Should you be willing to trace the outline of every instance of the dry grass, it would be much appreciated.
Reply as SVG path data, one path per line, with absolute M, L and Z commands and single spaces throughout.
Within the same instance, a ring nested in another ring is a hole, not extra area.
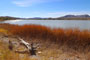
M 38 40 L 39 39 L 45 42 L 46 41 L 53 42 L 59 45 L 60 46 L 66 45 L 68 48 L 73 48 L 71 49 L 77 50 L 81 49 L 82 50 L 86 50 L 88 47 L 88 52 L 90 48 L 90 31 L 86 30 L 80 31 L 82 30 L 76 29 L 60 29 L 62 28 L 55 29 L 51 29 L 51 28 L 39 25 L 20 25 L 22 26 L 18 25 L 5 24 L 1 24 L 0 26 L 3 28 L 8 30 L 11 34 L 16 35 L 22 37 L 26 39 L 27 37 L 28 40 L 33 39 L 37 39 Z
M 53 42 L 60 45 L 60 46 L 65 45 L 70 48 L 74 49 L 75 50 L 79 50 L 80 49 L 84 50 L 89 47 L 90 49 L 90 31 L 86 30 L 81 31 L 78 29 L 59 29 L 61 28 L 57 29 L 51 29 L 47 27 L 38 25 L 23 25 L 21 26 L 17 25 L 15 26 L 12 28 L 11 28 L 10 32 L 15 35 L 22 36 L 20 37 L 25 37 L 26 38 L 27 37 L 31 39 L 32 38 L 36 39 L 40 39 L 44 41 L 48 41 L 47 40 L 51 42 Z
M 8 31 L 5 29 L 0 28 L 0 33 L 7 34 L 8 34 Z
M 28 40 L 32 40 L 33 41 L 35 40 L 39 42 L 42 41 L 41 44 L 43 45 L 41 49 L 39 49 L 43 52 L 42 54 L 38 54 L 38 57 L 40 57 L 40 59 L 36 57 L 35 58 L 29 57 L 28 59 L 28 55 L 25 54 L 23 58 L 21 58 L 19 54 L 17 54 L 14 52 L 12 52 L 6 48 L 3 48 L 3 45 L 0 45 L 1 49 L 0 47 L 0 52 L 3 51 L 5 51 L 4 55 L 8 57 L 0 57 L 2 60 L 6 60 L 4 59 L 8 58 L 8 60 L 12 59 L 12 60 L 16 59 L 15 60 L 21 59 L 22 60 L 36 60 L 38 59 L 41 60 L 39 59 L 44 60 L 64 60 L 66 59 L 75 60 L 79 59 L 77 60 L 89 60 L 90 52 L 90 31 L 86 30 L 80 31 L 82 30 L 76 29 L 64 29 L 60 28 L 56 29 L 52 29 L 44 26 L 38 25 L 21 25 L 23 26 L 15 25 L 5 24 L 1 24 L 0 27 L 2 29 L 2 32 L 6 32 L 8 29 L 8 33 L 13 34 L 13 35 L 22 37 Z M 10 55 L 11 57 L 13 53 L 14 55 L 11 59 Z M 5 31 L 3 31 L 4 28 Z M 3 50 L 6 49 L 8 50 Z
M 30 60 L 29 56 L 26 54 L 21 54 L 15 53 L 15 52 L 8 49 L 8 43 L 5 43 L 0 41 L 0 60 Z
M 30 56 L 26 54 L 20 54 L 13 52 L 15 51 L 10 51 L 8 48 L 8 44 L 6 44 L 0 41 L 0 60 L 68 60 L 66 59 L 73 60 L 89 60 L 90 53 L 81 53 L 76 51 L 70 52 L 66 51 L 68 52 L 65 52 L 61 49 L 56 49 L 58 48 L 54 49 L 50 48 L 46 48 L 44 51 L 43 49 L 41 54 L 37 54 L 37 56 Z M 42 48 L 45 47 L 44 45 Z

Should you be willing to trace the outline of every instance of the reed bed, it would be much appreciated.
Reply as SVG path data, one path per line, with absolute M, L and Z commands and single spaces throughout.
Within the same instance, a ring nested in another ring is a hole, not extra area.
M 27 38 L 27 37 L 31 39 L 35 39 L 39 40 L 37 39 L 41 40 L 40 39 L 44 41 L 45 43 L 45 41 L 54 42 L 54 43 L 59 45 L 60 46 L 64 46 L 62 45 L 69 47 L 67 48 L 71 48 L 75 50 L 79 50 L 80 48 L 80 51 L 83 50 L 81 51 L 85 50 L 90 51 L 90 31 L 88 30 L 82 30 L 84 31 L 77 29 L 69 29 L 55 28 L 52 29 L 48 27 L 39 25 L 18 25 L 6 24 L 1 24 L 0 27 L 1 25 L 4 27 L 2 28 L 8 29 L 9 32 L 14 35 L 21 37 Z

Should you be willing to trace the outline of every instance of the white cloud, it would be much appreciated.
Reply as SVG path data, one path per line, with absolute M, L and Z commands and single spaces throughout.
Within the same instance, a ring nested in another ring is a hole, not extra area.
M 37 4 L 42 3 L 55 1 L 62 1 L 60 0 L 15 0 L 13 1 L 12 2 L 12 3 L 18 5 L 16 6 L 26 7 Z
M 12 2 L 18 6 L 25 7 L 30 6 L 34 4 L 41 3 L 41 1 L 39 0 L 17 0 L 19 1 L 16 0 Z

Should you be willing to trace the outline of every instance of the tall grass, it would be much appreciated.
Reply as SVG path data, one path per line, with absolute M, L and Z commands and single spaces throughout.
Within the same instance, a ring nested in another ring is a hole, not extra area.
M 90 51 L 90 31 L 86 30 L 80 31 L 82 30 L 76 29 L 64 29 L 60 28 L 52 29 L 51 28 L 39 25 L 12 25 L 8 24 L 7 26 L 11 28 L 9 28 L 10 34 L 11 32 L 14 36 L 15 35 L 26 38 L 26 37 L 30 38 L 39 39 L 46 41 L 48 40 L 49 41 L 59 44 L 60 46 L 65 45 L 69 47 L 70 48 L 72 48 L 76 50 L 79 48 L 81 49 L 85 49 L 89 47 L 88 51 L 89 49 Z
M 45 38 L 43 39 L 48 38 L 52 35 L 49 34 L 53 34 L 52 33 L 51 29 L 44 26 L 36 25 L 28 25 L 18 26 L 19 25 L 16 26 L 11 29 L 11 33 L 12 33 L 19 36 L 25 37 L 29 36 L 27 37 L 34 38 Z

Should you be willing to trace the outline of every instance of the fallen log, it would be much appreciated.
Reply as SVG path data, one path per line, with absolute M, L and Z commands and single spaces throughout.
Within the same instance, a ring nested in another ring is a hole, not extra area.
M 24 46 L 29 50 L 31 49 L 30 44 L 24 40 L 19 37 L 18 39 L 20 40 L 20 44 Z
M 20 44 L 26 47 L 28 51 L 27 52 L 31 55 L 36 55 L 36 47 L 34 47 L 33 43 L 30 44 L 21 38 L 19 37 L 18 39 L 20 40 Z M 26 53 L 26 51 L 16 51 L 14 52 L 21 53 Z

